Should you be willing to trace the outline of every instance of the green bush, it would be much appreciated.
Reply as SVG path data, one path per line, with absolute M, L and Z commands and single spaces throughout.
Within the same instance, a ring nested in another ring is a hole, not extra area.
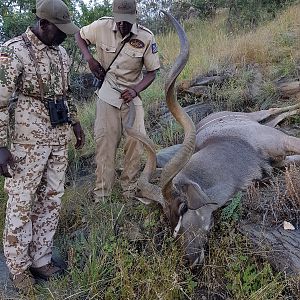
M 227 23 L 229 31 L 234 31 L 240 28 L 248 29 L 252 29 L 256 27 L 260 22 L 272 19 L 276 16 L 277 12 L 281 10 L 288 5 L 292 4 L 296 0 L 245 0 L 233 0 L 228 2 L 227 6 L 229 9 L 229 15 Z

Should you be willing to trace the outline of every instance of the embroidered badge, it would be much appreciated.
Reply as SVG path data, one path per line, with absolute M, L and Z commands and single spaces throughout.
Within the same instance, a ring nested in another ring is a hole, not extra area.
M 8 59 L 9 57 L 10 56 L 6 53 L 0 53 L 0 61 L 4 61 Z
M 152 53 L 154 54 L 158 52 L 158 48 L 156 43 L 154 43 L 151 45 L 152 49 Z
M 135 48 L 136 48 L 140 49 L 145 47 L 145 45 L 141 40 L 137 39 L 131 39 L 129 43 L 130 43 L 130 45 L 134 47 Z

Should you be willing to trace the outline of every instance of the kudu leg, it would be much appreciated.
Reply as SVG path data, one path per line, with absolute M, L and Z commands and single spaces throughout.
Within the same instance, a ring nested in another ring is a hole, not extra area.
M 295 109 L 297 110 L 294 110 L 283 113 L 280 114 L 273 119 L 272 119 L 263 124 L 270 127 L 275 127 L 277 125 L 286 118 L 290 116 L 295 115 L 300 113 L 300 109 Z
M 297 105 L 288 106 L 280 108 L 273 108 L 266 110 L 257 111 L 257 112 L 248 113 L 248 116 L 252 119 L 258 122 L 261 122 L 268 126 L 273 127 L 274 127 L 280 122 L 284 119 L 288 117 L 296 114 L 300 112 L 300 104 L 295 104 Z M 266 120 L 274 116 L 276 116 L 276 117 L 270 120 Z
M 298 154 L 300 154 L 300 138 L 295 137 L 286 135 L 285 137 L 284 144 L 285 150 L 288 154 L 288 152 L 292 152 Z

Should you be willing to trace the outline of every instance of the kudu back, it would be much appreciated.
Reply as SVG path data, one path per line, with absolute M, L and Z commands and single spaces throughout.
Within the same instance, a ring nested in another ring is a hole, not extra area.
M 300 160 L 298 155 L 290 154 L 300 154 L 300 139 L 289 136 L 273 127 L 288 116 L 299 113 L 300 104 L 283 108 L 274 108 L 251 113 L 230 112 L 226 111 L 212 114 L 200 121 L 196 127 L 177 102 L 174 86 L 177 77 L 187 62 L 189 45 L 184 31 L 178 22 L 169 14 L 165 13 L 177 30 L 181 45 L 181 51 L 168 75 L 165 88 L 166 99 L 168 107 L 176 120 L 183 126 L 185 135 L 183 145 L 175 147 L 170 160 L 165 160 L 161 174 L 160 187 L 150 183 L 151 177 L 156 168 L 156 161 L 155 146 L 149 138 L 135 132 L 128 127 L 128 134 L 144 142 L 148 155 L 147 163 L 138 183 L 139 191 L 138 198 L 150 201 L 156 201 L 161 204 L 165 213 L 169 219 L 175 236 L 179 235 L 182 242 L 191 268 L 203 262 L 204 255 L 204 246 L 207 241 L 208 233 L 213 223 L 212 213 L 217 209 L 225 205 L 238 191 L 245 190 L 253 180 L 259 180 L 271 172 L 274 165 L 279 165 Z

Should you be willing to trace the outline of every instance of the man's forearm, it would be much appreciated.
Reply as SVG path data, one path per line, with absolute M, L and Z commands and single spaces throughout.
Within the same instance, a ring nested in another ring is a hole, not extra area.
M 89 50 L 87 42 L 83 39 L 81 38 L 80 33 L 81 32 L 77 32 L 75 35 L 75 38 L 78 45 L 82 53 L 85 60 L 88 61 L 93 58 L 93 57 Z
M 136 85 L 132 87 L 136 92 L 137 93 L 139 93 L 146 89 L 147 87 L 151 85 L 151 84 L 154 80 L 156 77 L 157 70 L 152 71 L 148 72 L 147 72 L 144 76 L 142 80 Z

